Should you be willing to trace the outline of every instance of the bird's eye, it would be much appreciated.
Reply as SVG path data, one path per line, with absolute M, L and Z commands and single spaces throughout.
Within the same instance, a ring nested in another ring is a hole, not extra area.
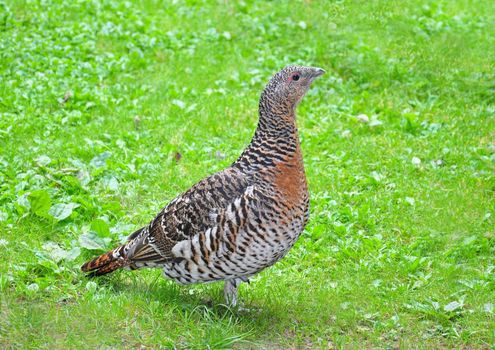
M 292 76 L 292 80 L 294 81 L 298 81 L 300 77 L 299 74 L 295 74 Z

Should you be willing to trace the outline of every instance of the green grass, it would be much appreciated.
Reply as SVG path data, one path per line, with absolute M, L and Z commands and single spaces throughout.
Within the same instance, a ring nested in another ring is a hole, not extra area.
M 33 1 L 9 0 L 0 4 L 0 345 L 4 349 L 132 348 L 253 349 L 324 348 L 495 348 L 495 64 L 495 1 L 274 1 L 270 2 L 142 1 Z M 144 224 L 173 197 L 202 178 L 229 165 L 249 142 L 257 121 L 257 98 L 271 74 L 291 63 L 324 67 L 329 72 L 317 81 L 298 109 L 298 120 L 311 196 L 311 221 L 289 256 L 241 287 L 240 298 L 251 311 L 231 311 L 222 306 L 221 283 L 181 287 L 162 278 L 159 270 L 120 273 L 90 281 L 78 270 L 80 265 Z M 370 117 L 369 124 L 357 121 L 360 113 Z

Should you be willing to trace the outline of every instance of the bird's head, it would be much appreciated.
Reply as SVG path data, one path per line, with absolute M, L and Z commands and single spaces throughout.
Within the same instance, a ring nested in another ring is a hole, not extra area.
M 263 92 L 260 102 L 260 112 L 264 109 L 269 109 L 272 114 L 286 113 L 295 109 L 308 90 L 312 82 L 318 77 L 324 74 L 325 70 L 315 67 L 291 66 L 287 66 L 273 76 Z

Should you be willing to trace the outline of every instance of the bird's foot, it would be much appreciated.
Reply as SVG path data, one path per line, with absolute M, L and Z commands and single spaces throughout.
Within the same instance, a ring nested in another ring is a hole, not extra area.
M 243 306 L 243 303 L 238 303 L 237 293 L 239 285 L 243 282 L 249 283 L 249 279 L 246 277 L 240 277 L 233 279 L 229 280 L 225 280 L 224 291 L 225 302 L 227 307 L 237 312 L 244 313 L 260 312 L 263 310 L 256 308 L 248 308 Z
M 237 293 L 238 287 L 242 281 L 241 279 L 237 279 L 226 280 L 224 286 L 224 295 L 225 301 L 227 306 L 232 307 L 236 307 L 237 303 Z

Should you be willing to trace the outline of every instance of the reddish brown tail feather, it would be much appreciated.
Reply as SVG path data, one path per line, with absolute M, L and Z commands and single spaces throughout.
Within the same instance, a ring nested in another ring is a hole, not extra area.
M 127 262 L 122 258 L 115 258 L 112 250 L 82 265 L 81 270 L 84 272 L 90 272 L 89 276 L 99 276 L 107 274 L 125 266 Z

